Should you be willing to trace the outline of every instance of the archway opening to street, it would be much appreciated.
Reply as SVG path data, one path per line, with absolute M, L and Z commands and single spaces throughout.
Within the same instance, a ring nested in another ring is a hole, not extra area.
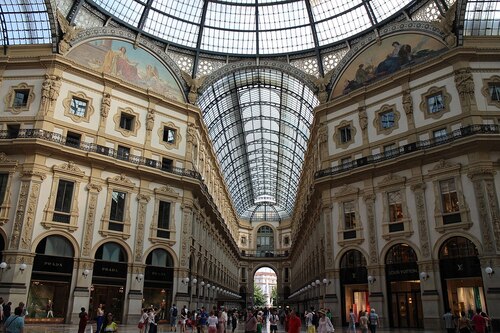
M 257 307 L 268 308 L 277 307 L 278 303 L 277 276 L 276 272 L 272 268 L 268 267 L 261 267 L 256 271 L 254 275 L 253 296 L 251 299 L 252 306 Z

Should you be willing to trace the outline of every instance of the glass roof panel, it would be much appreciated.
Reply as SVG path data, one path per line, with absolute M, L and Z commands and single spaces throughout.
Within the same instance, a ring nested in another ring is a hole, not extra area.
M 267 54 L 284 53 L 300 51 L 306 49 L 311 49 L 315 46 L 311 26 L 304 26 L 296 28 L 267 31 L 261 31 L 259 34 L 259 38 L 260 54 Z
M 152 9 L 151 9 L 148 17 L 145 22 L 144 31 L 160 38 L 166 39 L 176 43 L 184 45 L 188 47 L 196 47 L 196 42 L 199 31 L 199 26 L 188 22 L 179 20 Z M 165 29 L 165 25 L 169 27 L 169 29 Z
M 178 0 L 176 1 L 153 1 L 151 5 L 153 9 L 154 8 L 164 13 L 168 13 L 168 15 L 197 24 L 199 24 L 201 19 L 202 12 L 203 6 L 203 0 Z
M 397 12 L 402 5 L 405 6 L 413 0 L 371 0 L 370 5 L 373 9 L 376 18 L 379 22 L 384 20 Z
M 237 71 L 214 83 L 216 93 L 210 88 L 200 94 L 199 103 L 219 160 L 234 203 L 240 216 L 248 218 L 263 197 L 273 198 L 277 202 L 267 203 L 276 208 L 282 218 L 289 217 L 292 211 L 312 119 L 312 110 L 318 103 L 313 94 L 305 85 L 292 76 L 270 69 L 254 69 Z M 231 108 L 225 108 L 219 104 L 223 101 L 231 101 Z M 233 106 L 236 101 L 239 105 Z
M 251 6 L 243 6 L 233 5 L 225 3 L 209 2 L 207 9 L 205 26 L 222 29 L 233 30 L 256 31 L 256 24 L 255 7 Z
M 311 2 L 311 7 L 314 18 L 316 22 L 331 18 L 357 7 L 361 6 L 363 4 L 363 0 L 345 0 L 341 1 L 323 0 L 316 0 Z
M 471 0 L 467 2 L 467 8 L 465 16 L 464 35 L 471 36 L 485 36 L 500 35 L 500 1 Z
M 133 26 L 137 26 L 139 22 L 145 7 L 144 2 L 136 0 L 122 0 L 118 1 L 114 0 L 94 0 L 95 3 L 100 6 L 105 10 L 117 17 L 119 19 Z
M 275 5 L 261 6 L 259 8 L 259 30 L 261 31 L 265 30 L 284 29 L 305 25 L 309 25 L 310 23 L 304 0 L 297 2 L 289 2 Z
M 52 34 L 46 6 L 44 0 L 18 1 L 20 0 L 3 0 L 1 7 L 1 14 L 5 22 L 7 40 L 1 37 L 1 45 L 34 44 L 47 44 L 52 43 Z M 0 24 L 0 28 L 3 32 L 4 27 Z
M 316 24 L 316 28 L 318 35 L 318 40 L 320 45 L 325 45 L 336 42 L 354 35 L 371 27 L 371 22 L 364 6 L 359 6 L 341 15 Z
M 231 31 L 218 29 L 213 29 L 208 27 L 204 27 L 201 48 L 209 51 L 221 53 L 236 53 L 245 55 L 246 54 L 256 54 L 256 33 L 254 32 Z

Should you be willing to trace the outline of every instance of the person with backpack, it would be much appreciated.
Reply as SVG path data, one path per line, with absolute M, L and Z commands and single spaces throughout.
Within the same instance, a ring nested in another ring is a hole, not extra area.
M 369 322 L 369 326 L 371 333 L 376 333 L 376 330 L 379 323 L 379 317 L 377 313 L 376 315 L 375 309 L 372 308 L 368 317 Z
M 170 331 L 176 331 L 177 321 L 178 312 L 177 308 L 175 304 L 174 303 L 170 311 Z
M 318 313 L 316 312 L 314 307 L 312 307 L 310 308 L 313 315 L 312 320 L 312 324 L 314 325 L 315 329 L 315 331 L 317 331 L 319 324 L 319 320 L 320 318 Z
M 314 320 L 314 310 L 311 306 L 311 311 L 308 312 L 306 311 L 304 316 L 305 318 L 306 325 L 307 329 L 307 333 L 316 333 L 316 327 L 313 322 Z
M 276 310 L 272 310 L 270 316 L 269 315 L 270 329 L 270 333 L 277 333 L 278 325 L 278 323 L 280 320 L 279 316 L 277 315 Z

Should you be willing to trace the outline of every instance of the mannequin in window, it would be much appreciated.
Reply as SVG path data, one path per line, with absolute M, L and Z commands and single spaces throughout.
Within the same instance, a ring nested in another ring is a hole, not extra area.
M 47 314 L 47 318 L 52 318 L 54 317 L 53 312 L 53 304 L 52 300 L 49 299 L 47 304 L 46 307 Z

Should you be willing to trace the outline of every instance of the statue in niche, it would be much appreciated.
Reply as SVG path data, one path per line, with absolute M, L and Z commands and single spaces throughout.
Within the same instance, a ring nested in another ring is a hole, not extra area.
M 155 117 L 155 110 L 153 109 L 148 109 L 146 125 L 146 130 L 150 131 L 153 129 Z
M 107 117 L 109 113 L 111 100 L 110 95 L 111 94 L 105 93 L 104 92 L 101 106 L 101 116 L 105 118 Z
M 413 113 L 413 102 L 411 94 L 409 89 L 408 89 L 403 92 L 403 98 L 402 96 L 403 104 L 403 108 L 407 116 Z

